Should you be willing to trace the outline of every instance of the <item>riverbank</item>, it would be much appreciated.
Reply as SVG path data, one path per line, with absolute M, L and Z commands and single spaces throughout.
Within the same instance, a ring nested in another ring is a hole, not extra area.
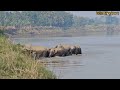
M 1 35 L 0 36 L 0 78 L 3 79 L 54 79 L 57 77 L 50 71 L 46 70 L 45 66 L 41 63 L 38 61 L 36 61 L 29 57 L 23 54 L 20 46 L 16 45 L 13 45 L 5 36 Z
M 87 26 L 77 27 L 72 27 L 65 29 L 54 27 L 38 27 L 40 26 L 32 27 L 28 27 L 12 28 L 7 28 L 6 26 L 5 32 L 7 35 L 13 38 L 35 38 L 50 37 L 73 37 L 86 36 L 90 36 L 94 35 L 98 36 L 105 35 L 116 35 L 120 34 L 120 25 L 85 25 Z

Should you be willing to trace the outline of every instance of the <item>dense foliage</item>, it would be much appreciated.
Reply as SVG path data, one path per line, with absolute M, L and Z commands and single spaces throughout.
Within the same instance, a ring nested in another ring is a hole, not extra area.
M 63 27 L 68 27 L 72 25 L 73 23 L 73 15 L 69 13 L 62 11 L 21 11 L 23 12 L 17 11 L 10 12 L 6 11 L 8 12 L 4 11 L 0 11 L 0 26 L 4 26 L 2 25 L 7 26 L 5 25 L 12 26 L 23 26 L 27 25 L 36 26 L 48 26 Z
M 116 17 L 112 16 L 102 16 L 93 18 L 83 17 L 74 17 L 74 19 L 73 26 L 77 27 L 87 25 L 92 25 L 105 24 L 112 24 L 116 25 L 120 23 L 120 19 Z
M 63 11 L 21 11 L 23 12 L 19 11 L 0 11 L 0 26 L 16 26 L 16 27 L 29 25 L 34 26 L 44 26 L 61 27 L 69 27 L 73 26 L 77 27 L 87 25 L 91 25 L 95 24 L 93 25 L 100 24 L 118 24 L 120 20 L 116 17 L 110 16 L 102 16 L 95 18 L 81 17 L 73 16 L 71 13 Z

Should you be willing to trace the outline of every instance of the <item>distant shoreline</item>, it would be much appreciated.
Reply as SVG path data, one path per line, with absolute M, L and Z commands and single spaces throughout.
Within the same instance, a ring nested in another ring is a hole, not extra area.
M 112 25 L 114 26 L 110 25 L 109 26 L 105 25 L 86 25 L 88 26 L 80 27 L 72 27 L 65 30 L 63 29 L 58 28 L 54 28 L 38 27 L 23 28 L 9 29 L 5 30 L 5 33 L 9 35 L 7 36 L 13 37 L 11 38 L 16 38 L 20 37 L 18 38 L 22 37 L 27 38 L 33 37 L 31 38 L 44 37 L 75 37 L 84 36 L 99 35 L 118 35 L 120 32 L 120 25 Z

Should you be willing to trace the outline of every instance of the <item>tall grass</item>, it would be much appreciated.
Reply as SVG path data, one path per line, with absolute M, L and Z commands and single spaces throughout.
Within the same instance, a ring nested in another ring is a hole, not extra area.
M 0 36 L 0 79 L 55 79 L 56 77 L 52 72 L 45 69 L 43 64 L 39 62 L 34 60 L 30 57 L 23 54 L 22 51 L 21 47 L 18 45 L 14 45 L 10 42 L 9 41 L 5 36 L 1 35 Z

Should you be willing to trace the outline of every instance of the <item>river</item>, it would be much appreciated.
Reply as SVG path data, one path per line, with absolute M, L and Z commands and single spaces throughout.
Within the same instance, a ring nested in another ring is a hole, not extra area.
M 52 60 L 50 59 L 55 60 L 59 62 L 50 63 L 46 64 L 47 68 L 55 73 L 59 79 L 120 79 L 120 70 L 119 72 L 120 66 L 120 36 L 82 36 L 80 37 L 59 37 L 41 38 L 14 38 L 15 43 L 29 44 L 36 45 L 40 45 L 48 47 L 53 47 L 61 43 L 62 44 L 71 44 L 80 45 L 80 46 L 82 49 L 82 55 L 75 55 L 63 57 L 59 57 L 47 58 L 45 59 L 49 61 Z

